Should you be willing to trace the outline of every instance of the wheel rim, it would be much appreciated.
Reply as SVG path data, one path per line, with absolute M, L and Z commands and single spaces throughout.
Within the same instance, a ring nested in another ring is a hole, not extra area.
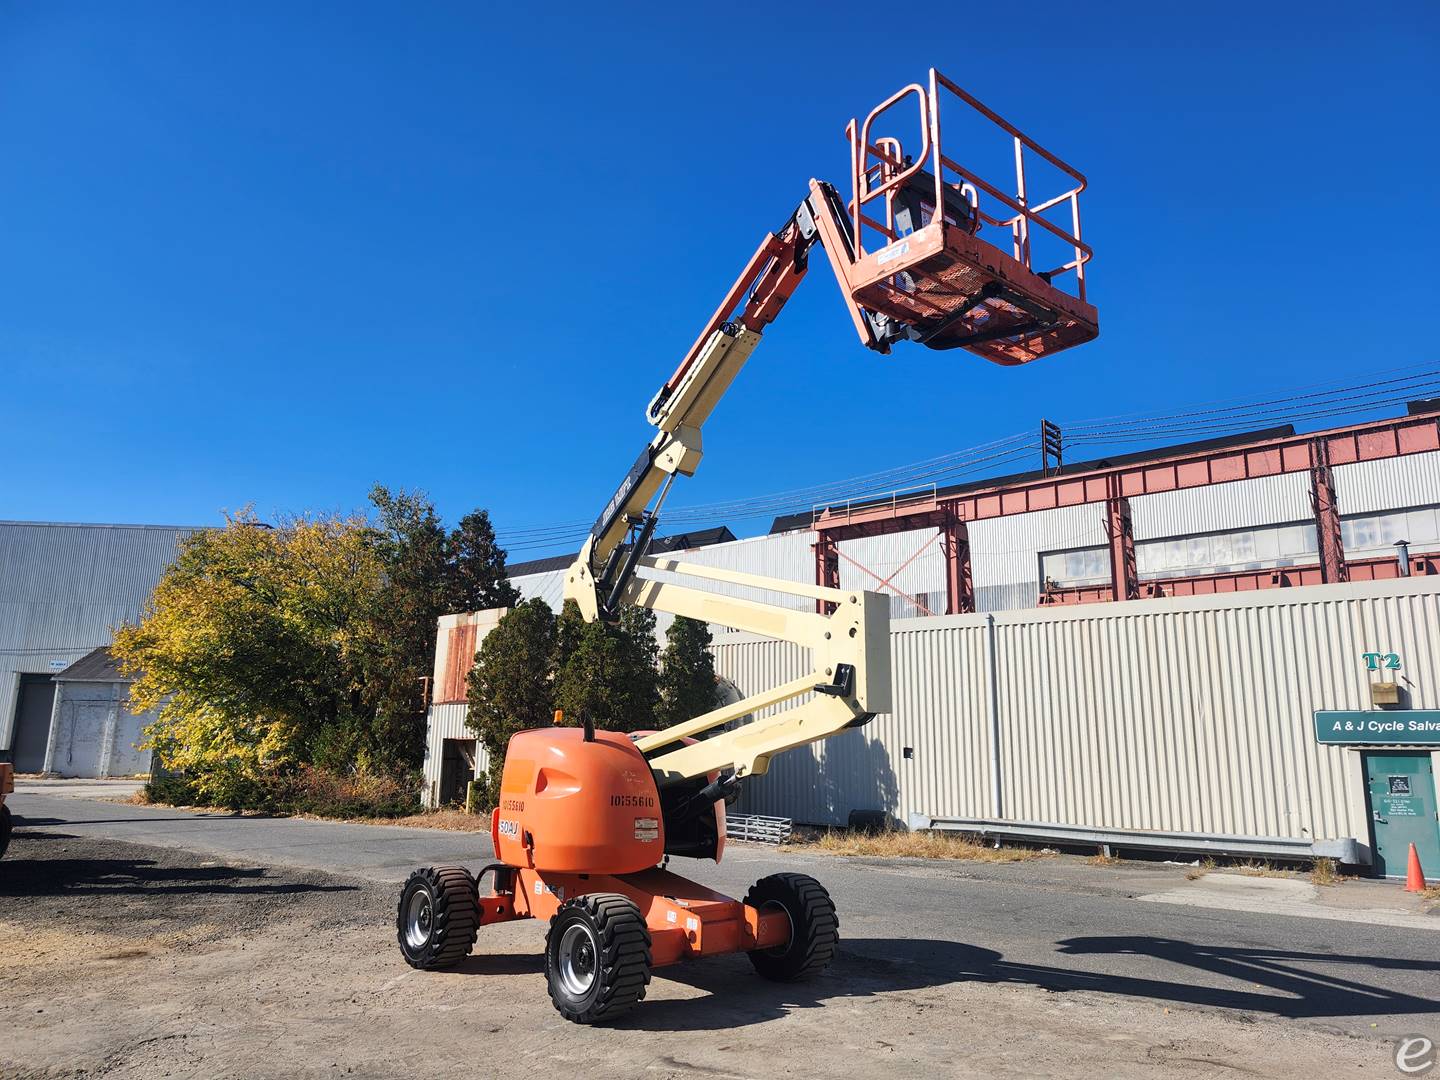
M 795 943 L 795 921 L 788 908 L 776 901 L 770 901 L 763 904 L 759 910 L 778 910 L 785 914 L 790 928 L 790 934 L 785 944 L 764 951 L 764 955 L 777 956 L 782 956 L 789 952 Z
M 598 949 L 594 935 L 588 927 L 580 923 L 574 923 L 567 927 L 562 934 L 558 951 L 558 968 L 561 982 L 566 991 L 576 997 L 584 997 L 594 985 L 596 974 Z
M 433 930 L 434 913 L 431 897 L 425 888 L 418 888 L 411 894 L 406 911 L 406 928 L 405 933 L 407 945 L 413 949 L 422 949 L 430 940 Z

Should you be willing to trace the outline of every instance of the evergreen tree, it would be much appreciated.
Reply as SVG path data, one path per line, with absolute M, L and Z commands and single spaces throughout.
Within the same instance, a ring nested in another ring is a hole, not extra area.
M 445 531 L 428 498 L 421 492 L 395 491 L 376 484 L 369 497 L 378 512 L 377 547 L 387 574 L 378 616 L 372 687 L 376 695 L 375 718 L 364 754 L 378 768 L 394 770 L 418 767 L 423 757 L 426 722 L 424 680 L 433 670 L 437 618 L 448 610 L 448 582 L 450 572 Z
M 678 616 L 667 630 L 665 647 L 660 659 L 660 699 L 656 720 L 662 729 L 691 719 L 710 711 L 719 705 L 720 694 L 712 655 L 709 650 L 712 638 L 707 623 Z
M 521 600 L 519 592 L 509 581 L 506 568 L 506 551 L 498 546 L 492 524 L 486 511 L 481 509 L 466 515 L 448 537 L 448 558 L 450 566 L 450 578 L 447 599 L 450 612 L 465 612 L 515 607 Z
M 555 700 L 570 723 L 581 723 L 587 714 L 598 728 L 626 731 L 654 728 L 659 692 L 654 612 L 627 606 L 615 626 L 599 622 L 567 627 L 567 635 L 579 628 L 573 647 L 557 672 Z
M 497 804 L 503 759 L 510 737 L 520 730 L 549 725 L 553 719 L 553 661 L 555 654 L 556 620 L 543 600 L 536 598 L 517 605 L 504 615 L 482 642 L 467 683 L 467 725 L 474 731 L 489 755 L 489 769 L 483 803 L 491 808 Z

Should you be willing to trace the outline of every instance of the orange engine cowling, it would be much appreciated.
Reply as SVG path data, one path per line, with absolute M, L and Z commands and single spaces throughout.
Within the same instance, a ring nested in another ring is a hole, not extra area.
M 509 742 L 502 774 L 500 800 L 492 825 L 498 858 L 510 865 L 559 872 L 622 874 L 650 868 L 661 862 L 665 844 L 660 798 L 651 769 L 630 738 L 617 732 L 597 731 L 593 742 L 586 742 L 582 729 L 556 727 L 518 732 Z

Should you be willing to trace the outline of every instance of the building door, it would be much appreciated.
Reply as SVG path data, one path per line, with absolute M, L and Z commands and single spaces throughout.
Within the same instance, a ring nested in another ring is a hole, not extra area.
M 445 739 L 443 743 L 442 764 L 438 802 L 441 807 L 465 802 L 467 785 L 476 777 L 476 739 Z
M 1405 877 L 1407 870 L 1409 844 L 1414 844 L 1427 876 L 1440 872 L 1440 823 L 1437 819 L 1437 802 L 1432 760 L 1429 752 L 1395 752 L 1369 751 L 1364 757 L 1376 876 Z
M 52 770 L 63 777 L 100 777 L 105 729 L 109 721 L 112 705 L 107 702 L 80 701 L 74 702 L 62 698 L 61 714 L 58 720 L 57 738 Z
M 12 743 L 13 761 L 16 773 L 37 773 L 43 771 L 55 690 L 55 685 L 49 674 L 21 674 L 16 710 L 16 724 Z

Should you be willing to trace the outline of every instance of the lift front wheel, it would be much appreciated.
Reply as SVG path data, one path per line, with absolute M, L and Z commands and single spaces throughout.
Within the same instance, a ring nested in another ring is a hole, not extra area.
M 645 996 L 651 973 L 651 938 L 638 906 L 628 897 L 611 892 L 578 896 L 562 903 L 551 921 L 547 935 L 545 971 L 554 1007 L 569 1021 L 585 1024 L 609 1021 L 629 1010 Z
M 480 917 L 475 881 L 464 867 L 456 866 L 441 866 L 416 870 L 410 875 L 402 891 L 397 912 L 397 935 L 404 960 L 414 968 L 429 970 L 451 967 L 469 954 L 476 940 Z
M 745 898 L 745 903 L 758 909 L 783 910 L 790 919 L 791 934 L 787 945 L 773 949 L 752 951 L 748 954 L 759 975 L 775 981 L 794 982 L 808 978 L 824 970 L 832 960 L 838 944 L 838 918 L 828 893 L 818 881 L 806 875 L 791 873 L 782 873 L 763 878 L 752 887 Z

